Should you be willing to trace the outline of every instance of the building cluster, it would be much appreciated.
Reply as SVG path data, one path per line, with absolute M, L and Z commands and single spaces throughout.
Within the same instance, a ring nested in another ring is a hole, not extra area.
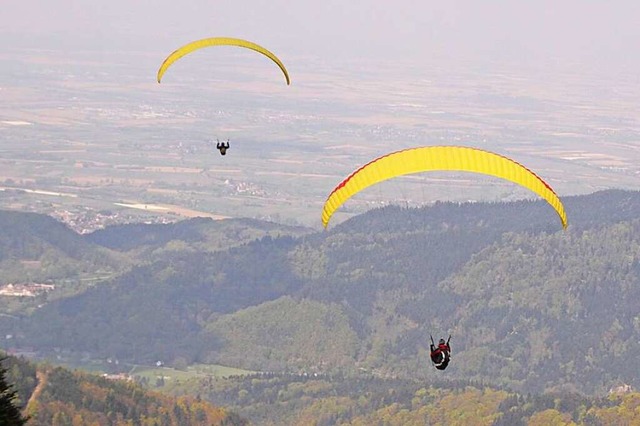
M 75 211 L 69 210 L 57 210 L 51 213 L 51 216 L 64 223 L 70 228 L 81 234 L 86 234 L 104 228 L 108 226 L 142 222 L 147 223 L 168 223 L 173 222 L 177 219 L 163 215 L 148 215 L 143 218 L 139 215 L 128 214 L 121 211 L 99 211 L 84 208 Z
M 0 296 L 28 297 L 34 297 L 42 293 L 46 293 L 55 289 L 55 285 L 49 284 L 27 283 L 20 283 L 16 284 L 10 283 L 0 287 Z

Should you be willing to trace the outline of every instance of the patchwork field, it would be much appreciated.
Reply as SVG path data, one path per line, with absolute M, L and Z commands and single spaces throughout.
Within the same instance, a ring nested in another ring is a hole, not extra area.
M 330 190 L 356 168 L 376 157 L 392 151 L 423 145 L 468 145 L 490 150 L 512 157 L 548 181 L 562 195 L 585 193 L 607 188 L 640 188 L 640 113 L 635 106 L 640 94 L 632 79 L 607 80 L 608 76 L 551 72 L 525 73 L 516 69 L 492 74 L 470 67 L 452 70 L 442 66 L 422 69 L 395 64 L 359 65 L 306 61 L 297 66 L 289 88 L 263 62 L 224 52 L 214 65 L 203 56 L 175 67 L 160 86 L 154 81 L 157 58 L 152 54 L 131 55 L 82 53 L 75 56 L 52 51 L 26 52 L 15 50 L 0 54 L 0 60 L 8 68 L 0 77 L 0 186 L 0 208 L 19 208 L 48 213 L 91 214 L 105 209 L 129 216 L 162 217 L 167 220 L 199 215 L 219 218 L 241 216 L 262 218 L 320 227 L 319 212 Z M 381 202 L 429 203 L 438 200 L 506 200 L 530 196 L 513 185 L 475 175 L 418 175 L 362 193 L 349 202 L 349 213 L 338 212 L 335 223 Z M 215 138 L 232 140 L 229 152 L 224 158 L 215 150 Z

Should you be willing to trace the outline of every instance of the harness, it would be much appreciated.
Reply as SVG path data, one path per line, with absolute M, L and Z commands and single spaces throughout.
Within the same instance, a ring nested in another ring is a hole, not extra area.
M 450 360 L 450 348 L 448 343 L 451 337 L 451 335 L 446 343 L 439 343 L 436 348 L 431 336 L 431 346 L 433 349 L 430 354 L 431 360 L 434 364 L 437 369 L 443 370 L 447 367 Z

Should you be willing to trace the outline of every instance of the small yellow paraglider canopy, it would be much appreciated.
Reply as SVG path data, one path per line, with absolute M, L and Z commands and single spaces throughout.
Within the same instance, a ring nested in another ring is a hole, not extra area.
M 253 50 L 262 54 L 272 60 L 280 68 L 284 75 L 288 86 L 290 83 L 290 78 L 284 64 L 271 52 L 265 48 L 257 44 L 242 39 L 223 37 L 215 37 L 198 40 L 191 42 L 177 49 L 173 52 L 164 60 L 159 69 L 157 75 L 157 80 L 159 84 L 163 76 L 167 69 L 175 62 L 184 56 L 196 50 L 207 47 L 223 45 L 238 46 Z

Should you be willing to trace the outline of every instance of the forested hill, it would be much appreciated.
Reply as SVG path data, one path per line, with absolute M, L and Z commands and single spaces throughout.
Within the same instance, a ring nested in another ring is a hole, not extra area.
M 294 425 L 330 426 L 335 425 L 365 426 L 372 425 L 421 425 L 444 426 L 454 425 L 519 426 L 578 425 L 640 425 L 640 393 L 621 388 L 604 397 L 587 397 L 569 392 L 552 392 L 525 395 L 467 380 L 453 380 L 445 375 L 427 382 L 421 380 L 368 377 L 344 377 L 331 375 L 255 374 L 248 376 L 214 380 L 203 380 L 180 389 L 200 394 L 202 397 L 230 407 L 256 424 L 267 426 Z
M 104 377 L 30 362 L 9 355 L 0 365 L 0 382 L 17 394 L 11 405 L 29 416 L 28 426 L 82 425 L 103 426 L 148 425 L 183 426 L 312 425 L 363 425 L 380 424 L 403 425 L 416 424 L 445 425 L 458 424 L 503 426 L 569 424 L 602 425 L 607 424 L 637 424 L 640 420 L 640 413 L 637 409 L 640 395 L 621 388 L 606 397 L 587 397 L 571 393 L 550 392 L 544 395 L 525 395 L 467 380 L 454 380 L 444 377 L 429 382 L 407 379 L 386 379 L 367 376 L 346 377 L 338 375 L 256 374 L 219 379 L 207 378 L 195 379 L 174 387 L 173 393 L 197 395 L 197 397 L 173 397 L 146 390 L 131 382 L 112 376 Z M 217 408 L 205 400 L 213 401 L 228 408 Z
M 265 236 L 294 235 L 301 235 L 312 231 L 303 227 L 286 226 L 274 223 L 250 219 L 231 219 L 215 221 L 209 218 L 196 218 L 174 223 L 162 224 L 131 224 L 111 226 L 84 236 L 89 241 L 119 251 L 130 251 L 136 249 L 156 249 L 164 246 L 169 242 L 193 245 L 204 251 L 212 251 L 220 249 L 227 249 Z
M 72 258 L 79 258 L 88 251 L 95 250 L 94 246 L 85 242 L 81 236 L 72 231 L 63 224 L 50 217 L 34 213 L 4 211 L 0 211 L 0 223 L 2 227 L 2 235 L 0 239 L 0 262 L 10 257 L 27 258 L 35 258 L 44 253 L 47 249 L 53 248 Z
M 20 408 L 29 418 L 28 425 L 35 426 L 66 425 L 82 425 L 113 426 L 137 424 L 146 425 L 188 426 L 192 425 L 243 426 L 249 423 L 236 414 L 192 398 L 173 398 L 146 390 L 131 382 L 78 372 L 72 372 L 63 368 L 37 365 L 22 359 L 0 353 L 0 360 L 6 375 L 3 379 L 17 395 L 17 399 L 13 401 L 14 406 Z
M 262 371 L 366 372 L 375 376 L 435 378 L 436 371 L 427 365 L 428 336 L 453 334 L 454 357 L 446 377 L 481 380 L 530 393 L 552 388 L 598 394 L 624 382 L 640 388 L 640 322 L 638 306 L 640 282 L 640 192 L 606 191 L 589 195 L 564 198 L 570 228 L 564 232 L 554 211 L 543 201 L 462 204 L 442 203 L 420 209 L 381 208 L 351 219 L 325 233 L 302 230 L 288 234 L 286 229 L 246 222 L 218 223 L 199 221 L 152 228 L 157 237 L 140 237 L 145 247 L 120 243 L 125 228 L 102 232 L 110 238 L 85 237 L 126 252 L 136 267 L 79 295 L 45 304 L 31 315 L 0 322 L 0 333 L 14 336 L 10 343 L 44 352 L 63 349 L 138 362 L 209 362 Z M 195 238 L 180 229 L 191 225 L 199 230 Z M 243 237 L 239 245 L 225 228 Z
M 48 279 L 68 278 L 92 270 L 105 274 L 120 270 L 128 264 L 124 258 L 100 246 L 90 242 L 53 218 L 44 215 L 0 210 L 0 273 L 1 271 L 0 284 L 30 281 L 41 282 Z
M 501 203 L 463 203 L 437 202 L 433 205 L 425 208 L 408 209 L 396 206 L 375 209 L 344 222 L 334 228 L 332 232 L 347 233 L 370 233 L 374 230 L 388 232 L 412 232 L 418 229 L 435 230 L 456 226 L 459 230 L 468 232 L 478 228 L 492 228 L 496 233 L 513 232 L 557 232 L 560 228 L 560 222 L 552 207 L 542 200 Z M 636 191 L 616 190 L 606 190 L 587 195 L 561 197 L 566 210 L 569 226 L 574 229 L 610 224 L 633 219 L 640 217 L 640 193 Z

